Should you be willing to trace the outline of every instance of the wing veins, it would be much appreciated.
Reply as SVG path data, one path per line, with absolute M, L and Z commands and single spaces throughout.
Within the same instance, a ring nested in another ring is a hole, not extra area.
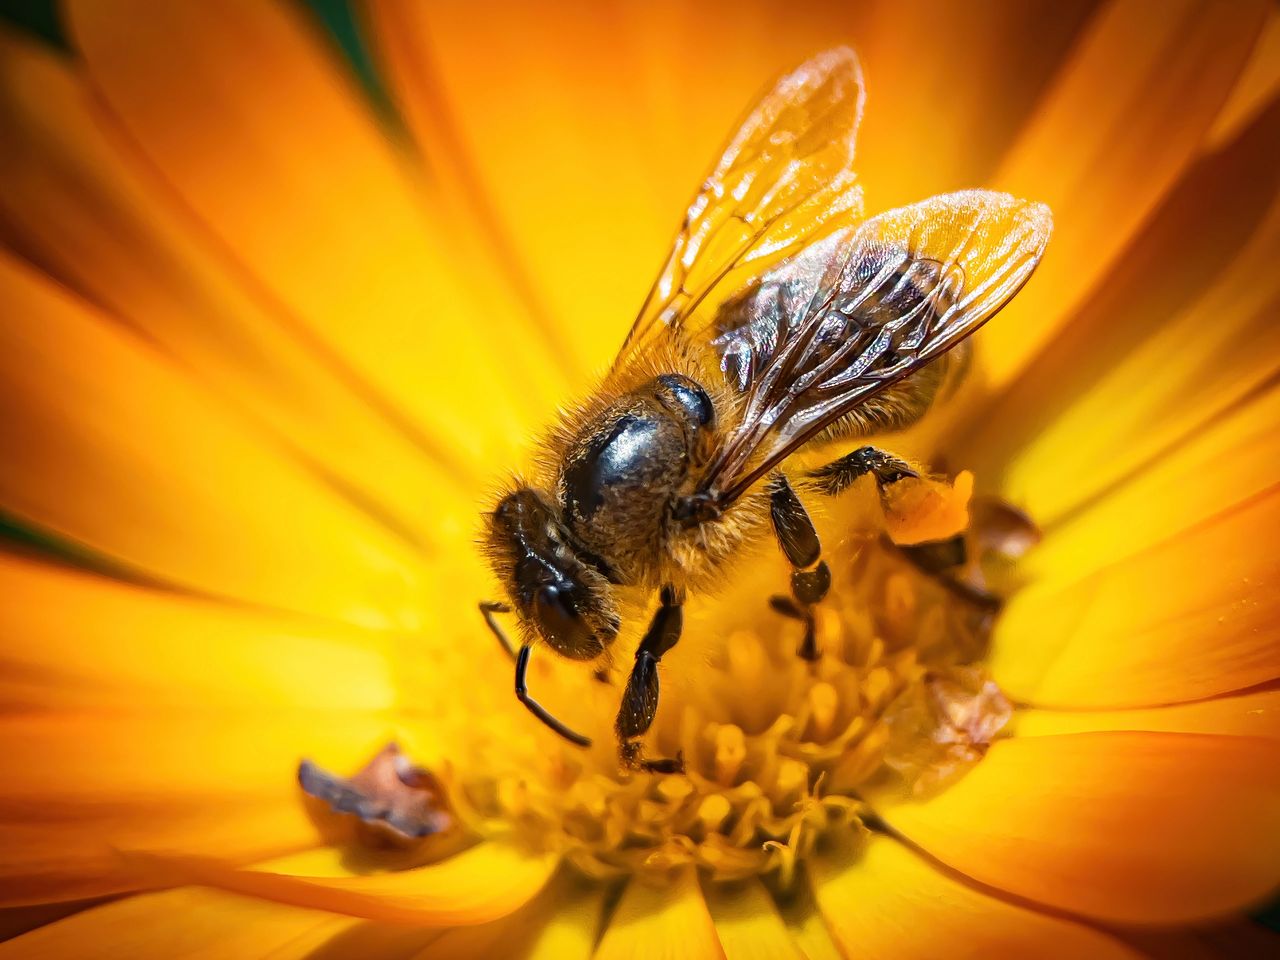
M 743 384 L 748 400 L 743 422 L 719 450 L 699 485 L 724 508 L 785 457 L 829 425 L 937 358 L 989 320 L 1025 283 L 1047 243 L 1051 223 L 1047 209 L 1003 195 L 976 191 L 937 198 L 881 216 L 859 228 L 834 273 L 830 262 L 800 311 L 776 319 L 782 346 L 771 349 L 762 365 L 751 352 L 751 375 Z M 833 316 L 845 323 L 845 335 L 825 357 L 817 339 L 841 335 L 827 326 Z M 909 232 L 899 242 L 879 233 L 904 220 Z M 770 434 L 777 435 L 756 467 L 748 468 Z M 874 276 L 859 282 L 862 264 L 873 264 Z M 930 221 L 935 206 L 950 220 Z M 981 268 L 976 278 L 968 276 L 967 263 Z M 928 248 L 939 239 L 947 244 L 941 251 Z M 887 320 L 876 316 L 879 309 L 891 312 Z M 867 307 L 873 312 L 865 318 L 858 314 Z M 995 242 L 983 243 L 997 229 Z M 927 276 L 917 276 L 927 264 Z

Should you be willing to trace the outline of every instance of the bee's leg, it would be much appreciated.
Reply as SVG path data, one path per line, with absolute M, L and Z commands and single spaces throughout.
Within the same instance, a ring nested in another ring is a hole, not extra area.
M 505 603 L 484 601 L 480 603 L 479 607 L 487 625 L 503 647 L 516 661 L 514 686 L 517 699 L 539 719 L 557 733 L 574 744 L 586 747 L 591 745 L 590 739 L 570 729 L 532 698 L 527 688 L 527 671 L 532 647 L 528 645 L 521 646 L 518 652 L 494 618 L 493 613 L 510 612 L 510 607 Z
M 880 489 L 901 479 L 919 477 L 918 473 L 906 462 L 874 447 L 864 446 L 812 472 L 808 476 L 818 490 L 828 496 L 839 495 L 861 477 L 867 474 L 873 474 Z
M 875 476 L 879 490 L 883 493 L 885 487 L 902 479 L 920 476 L 908 463 L 874 447 L 866 445 L 810 473 L 809 477 L 818 491 L 830 496 L 839 495 L 863 475 L 870 474 Z M 948 573 L 964 566 L 967 560 L 965 534 L 958 534 L 950 539 L 911 545 L 892 545 L 922 572 L 938 579 L 943 585 L 981 607 L 999 607 L 999 600 L 989 594 L 968 588 L 954 580 Z
M 659 697 L 658 665 L 662 658 L 680 639 L 683 622 L 681 601 L 672 585 L 665 585 L 660 592 L 660 604 L 636 652 L 635 661 L 624 692 L 615 727 L 619 742 L 620 761 L 627 767 L 655 772 L 672 773 L 683 771 L 683 758 L 648 760 L 643 758 L 641 747 L 636 739 L 646 733 L 655 718 Z
M 1003 599 L 987 590 L 980 584 L 965 581 L 964 573 L 968 560 L 968 544 L 964 533 L 947 540 L 933 541 L 912 545 L 895 544 L 885 535 L 883 541 L 889 549 L 897 551 L 919 571 L 933 579 L 951 593 L 979 610 L 995 613 L 1003 606 Z
M 515 692 L 518 700 L 545 724 L 561 736 L 579 746 L 588 747 L 592 744 L 590 739 L 570 729 L 532 698 L 528 691 L 526 677 L 532 647 L 524 644 L 518 651 L 515 674 Z
M 894 545 L 920 571 L 930 575 L 937 576 L 955 568 L 964 566 L 968 558 L 968 553 L 964 534 L 958 534 L 947 540 L 932 541 L 911 545 Z
M 829 567 L 821 558 L 821 544 L 816 530 L 806 510 L 784 475 L 778 472 L 770 483 L 770 511 L 774 530 L 781 548 L 792 566 L 791 584 L 792 598 L 776 596 L 770 601 L 775 610 L 804 622 L 805 632 L 797 654 L 810 662 L 819 658 L 812 607 L 827 595 L 831 580 Z
M 513 660 L 517 658 L 517 650 L 495 619 L 493 615 L 497 613 L 507 613 L 511 611 L 511 607 L 506 603 L 490 601 L 482 601 L 478 606 L 488 627 L 498 640 L 505 651 L 511 656 Z

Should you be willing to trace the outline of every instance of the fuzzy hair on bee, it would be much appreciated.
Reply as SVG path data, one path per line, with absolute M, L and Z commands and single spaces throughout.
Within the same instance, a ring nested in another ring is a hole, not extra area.
M 530 473 L 513 477 L 493 501 L 483 543 L 491 565 L 517 611 L 532 608 L 533 600 L 521 584 L 546 573 L 544 566 L 523 560 L 532 545 L 538 545 L 557 566 L 569 567 L 595 601 L 582 607 L 595 635 L 608 638 L 596 655 L 611 643 L 626 607 L 627 589 L 658 583 L 672 583 L 680 594 L 710 589 L 725 561 L 746 542 L 763 534 L 768 524 L 761 493 L 753 494 L 713 521 L 686 525 L 672 515 L 673 506 L 695 489 L 698 469 L 708 463 L 726 423 L 737 422 L 743 399 L 722 383 L 707 389 L 707 367 L 676 342 L 623 369 L 611 371 L 583 401 L 564 410 L 536 447 Z M 598 457 L 622 422 L 639 425 L 648 446 L 627 462 L 627 476 L 612 475 L 599 491 L 591 485 Z M 539 518 L 514 539 L 507 514 L 516 511 Z M 519 618 L 522 643 L 535 643 L 541 638 L 527 618 Z M 692 416 L 682 400 L 707 407 Z M 582 501 L 593 496 L 606 502 L 590 505 Z M 594 647 L 574 647 L 574 653 L 593 651 Z

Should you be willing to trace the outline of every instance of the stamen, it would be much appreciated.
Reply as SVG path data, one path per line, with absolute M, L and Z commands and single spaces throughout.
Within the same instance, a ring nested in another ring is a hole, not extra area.
M 818 682 L 808 691 L 809 723 L 806 739 L 817 741 L 828 740 L 839 703 L 838 694 L 833 686 L 826 682 Z
M 735 725 L 729 724 L 718 728 L 715 735 L 715 755 L 714 759 L 716 779 L 721 785 L 728 786 L 733 784 L 746 756 L 745 740 L 742 729 Z
M 685 756 L 685 773 L 619 772 L 608 749 L 590 753 L 558 743 L 532 765 L 514 759 L 509 738 L 491 748 L 506 766 L 470 765 L 451 806 L 473 832 L 497 831 L 561 853 L 578 871 L 601 880 L 641 874 L 657 876 L 679 865 L 694 864 L 715 880 L 769 876 L 774 889 L 787 887 L 801 862 L 825 838 L 863 836 L 870 812 L 860 798 L 868 784 L 897 779 L 905 793 L 924 797 L 945 788 L 979 761 L 1007 724 L 1011 706 L 981 668 L 993 608 L 975 606 L 955 584 L 987 591 L 984 575 L 991 558 L 976 532 L 929 554 L 943 564 L 963 559 L 964 569 L 934 571 L 918 562 L 922 551 L 904 552 L 896 538 L 924 530 L 953 542 L 963 529 L 972 479 L 956 487 L 919 477 L 900 481 L 886 514 L 875 501 L 850 508 L 846 527 L 820 531 L 832 573 L 831 591 L 812 611 L 820 657 L 810 663 L 795 654 L 803 623 L 769 609 L 768 598 L 785 590 L 789 570 L 782 555 L 765 551 L 751 564 L 735 569 L 722 597 L 690 593 L 686 643 L 663 662 L 663 699 L 643 749 L 651 756 Z M 448 823 L 441 793 L 414 809 L 432 824 Z M 376 820 L 391 817 L 372 813 L 356 799 L 351 812 Z M 614 654 L 626 658 L 628 639 L 620 637 Z M 1004 534 L 990 538 L 1006 546 L 1021 539 Z M 406 801 L 393 790 L 391 805 Z

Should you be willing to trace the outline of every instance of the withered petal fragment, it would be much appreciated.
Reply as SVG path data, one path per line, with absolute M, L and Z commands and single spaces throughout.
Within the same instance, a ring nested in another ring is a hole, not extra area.
M 913 687 L 897 699 L 885 715 L 890 734 L 883 761 L 901 776 L 911 793 L 917 797 L 930 796 L 955 780 L 980 759 L 994 740 L 1001 735 L 1012 714 L 1011 704 L 980 667 L 964 666 L 927 674 L 922 684 Z
M 309 760 L 303 759 L 298 766 L 298 781 L 304 792 L 326 803 L 334 813 L 353 815 L 370 827 L 381 832 L 370 839 L 389 840 L 403 844 L 446 831 L 454 825 L 443 787 L 430 771 L 414 764 L 402 754 L 397 744 L 391 743 L 378 752 L 363 769 L 349 779 L 327 772 Z
M 1014 559 L 1022 556 L 1042 540 L 1042 532 L 1031 517 L 1013 504 L 994 496 L 975 497 L 971 504 L 971 534 L 982 553 L 995 552 Z

